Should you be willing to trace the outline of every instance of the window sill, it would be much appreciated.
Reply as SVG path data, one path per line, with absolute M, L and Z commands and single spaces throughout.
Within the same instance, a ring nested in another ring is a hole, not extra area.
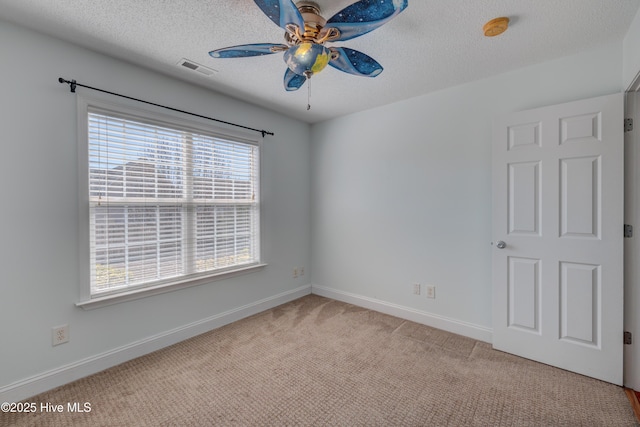
M 189 279 L 183 281 L 170 283 L 146 288 L 142 288 L 110 295 L 100 296 L 76 303 L 75 305 L 86 310 L 90 310 L 106 306 L 138 299 L 200 285 L 214 281 L 226 279 L 245 274 L 254 272 L 264 268 L 268 264 L 257 264 L 229 271 L 215 273 L 210 275 Z

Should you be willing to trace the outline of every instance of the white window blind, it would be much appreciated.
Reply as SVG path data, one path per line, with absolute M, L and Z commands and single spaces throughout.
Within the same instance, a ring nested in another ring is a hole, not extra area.
M 88 162 L 90 226 L 90 294 L 94 297 L 117 293 L 140 287 L 156 286 L 248 266 L 260 263 L 259 145 L 186 127 L 88 107 Z

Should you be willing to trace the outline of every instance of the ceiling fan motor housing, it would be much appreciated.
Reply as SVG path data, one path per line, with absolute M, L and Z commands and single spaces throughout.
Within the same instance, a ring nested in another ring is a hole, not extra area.
M 322 31 L 328 21 L 320 15 L 320 8 L 317 3 L 310 1 L 301 1 L 296 4 L 297 8 L 304 21 L 304 28 L 301 28 L 296 31 L 292 28 L 287 27 L 285 34 L 285 39 L 288 45 L 293 46 L 305 42 L 312 42 L 322 44 L 327 41 L 326 32 Z
M 317 3 L 310 1 L 301 1 L 296 4 L 297 8 L 301 14 L 305 22 L 310 21 L 315 21 L 319 23 L 323 26 L 326 24 L 326 20 L 320 16 L 321 9 Z

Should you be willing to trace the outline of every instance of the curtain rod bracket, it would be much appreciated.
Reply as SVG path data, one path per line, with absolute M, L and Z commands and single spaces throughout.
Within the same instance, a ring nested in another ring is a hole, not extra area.
M 60 77 L 58 79 L 59 83 L 66 83 L 70 85 L 70 92 L 75 93 L 76 91 L 76 87 L 79 86 L 89 89 L 132 100 L 178 112 L 202 118 L 233 126 L 261 133 L 263 138 L 267 135 L 274 135 L 274 133 L 269 131 L 256 129 L 242 125 L 205 116 L 174 108 L 150 102 L 124 95 L 77 83 L 75 79 L 70 81 Z
M 58 80 L 61 83 L 65 83 L 69 84 L 71 93 L 76 93 L 77 82 L 74 80 L 69 81 L 64 79 L 60 77 Z

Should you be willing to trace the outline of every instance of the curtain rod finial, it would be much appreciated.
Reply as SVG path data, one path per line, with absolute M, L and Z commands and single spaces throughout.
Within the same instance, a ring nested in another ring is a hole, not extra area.
M 77 85 L 76 80 L 74 80 L 68 81 L 61 77 L 58 78 L 59 83 L 66 83 L 70 85 L 70 91 L 73 93 L 77 92 L 76 91 L 76 87 Z

